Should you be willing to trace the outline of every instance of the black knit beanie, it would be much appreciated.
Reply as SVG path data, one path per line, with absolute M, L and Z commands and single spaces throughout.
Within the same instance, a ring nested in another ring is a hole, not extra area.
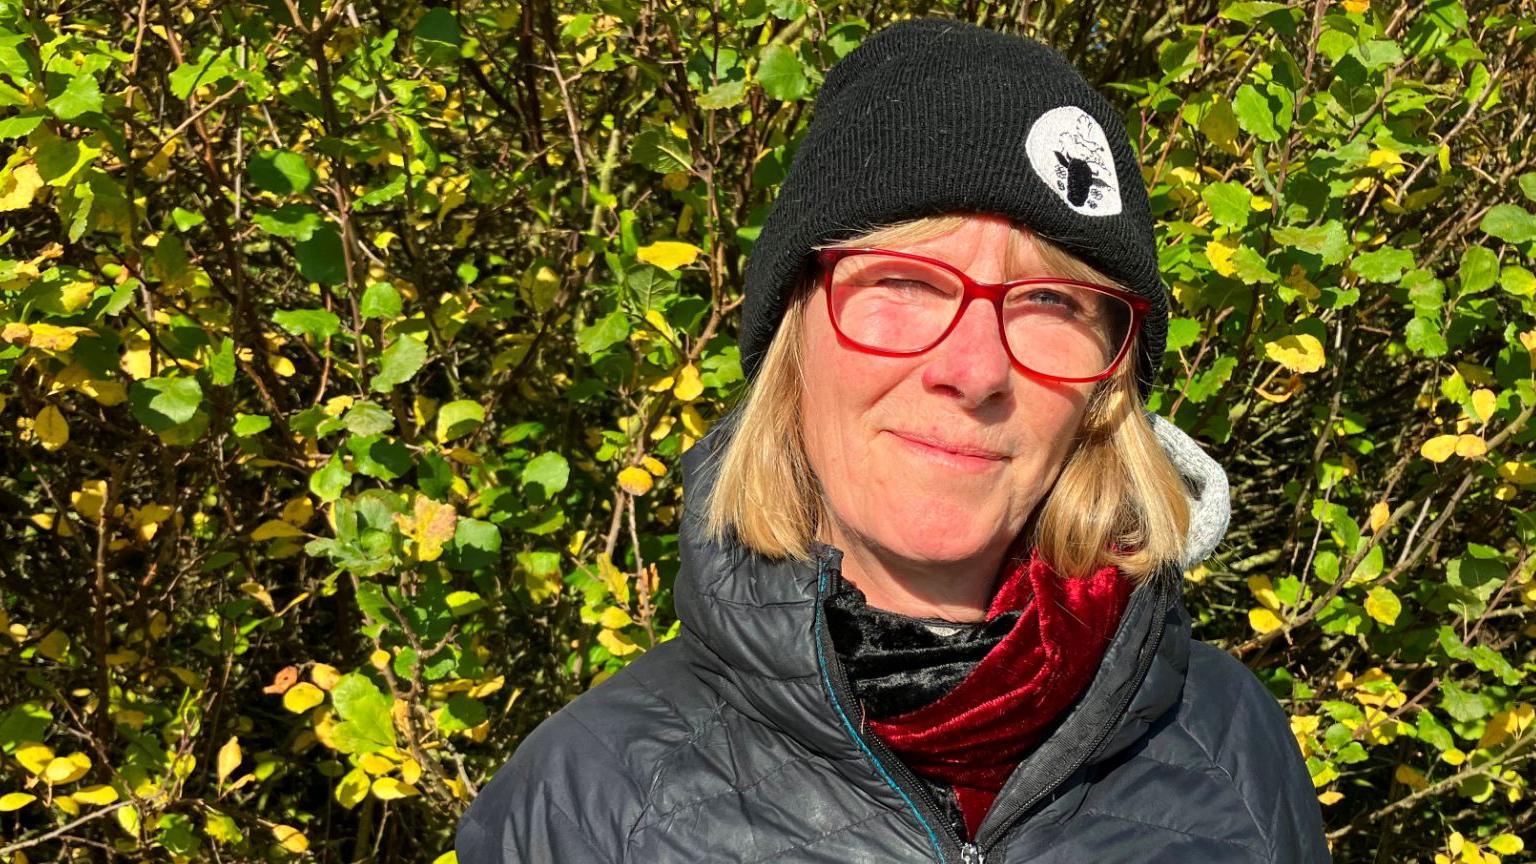
M 1146 187 L 1123 126 L 1113 107 L 1059 54 L 1033 40 L 950 19 L 919 18 L 899 22 L 875 33 L 831 68 L 813 106 L 813 118 L 748 259 L 740 348 L 744 373 L 754 379 L 804 268 L 813 262 L 813 246 L 847 239 L 891 223 L 952 212 L 985 212 L 1009 217 L 1064 248 L 1152 303 L 1138 341 L 1141 397 L 1145 400 L 1161 364 L 1169 309 L 1160 277 Z

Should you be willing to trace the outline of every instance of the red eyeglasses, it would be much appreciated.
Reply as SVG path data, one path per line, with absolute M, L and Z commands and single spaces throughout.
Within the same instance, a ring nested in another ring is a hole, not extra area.
M 823 268 L 829 316 L 843 343 L 863 352 L 885 356 L 913 356 L 930 350 L 948 336 L 973 298 L 991 301 L 997 313 L 1000 337 L 1013 364 L 1027 376 L 1058 382 L 1083 383 L 1103 380 L 1112 374 L 1126 356 L 1150 304 L 1143 298 L 1117 288 L 1058 277 L 1035 277 L 999 283 L 980 283 L 946 262 L 910 253 L 880 249 L 842 248 L 818 250 L 817 257 Z

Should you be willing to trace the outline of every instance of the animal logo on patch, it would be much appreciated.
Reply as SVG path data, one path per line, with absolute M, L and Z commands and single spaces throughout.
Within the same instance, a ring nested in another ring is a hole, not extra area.
M 1063 106 L 1046 111 L 1032 125 L 1026 139 L 1026 152 L 1036 173 L 1075 213 L 1092 216 L 1111 216 L 1121 212 L 1120 186 L 1106 135 L 1097 121 L 1084 110 L 1075 106 Z

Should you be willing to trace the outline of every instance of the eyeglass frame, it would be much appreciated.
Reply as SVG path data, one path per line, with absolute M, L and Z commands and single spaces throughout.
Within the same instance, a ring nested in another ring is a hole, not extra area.
M 1124 290 L 1091 282 L 1052 276 L 1026 278 L 995 283 L 980 282 L 948 262 L 912 253 L 871 247 L 839 247 L 816 250 L 816 259 L 824 270 L 823 281 L 829 319 L 842 342 L 860 352 L 887 357 L 910 357 L 925 353 L 942 343 L 954 329 L 972 301 L 977 298 L 990 300 L 995 309 L 1000 340 L 1014 367 L 1027 376 L 1057 383 L 1090 383 L 1107 379 L 1115 373 L 1134 343 L 1151 305 L 1145 298 Z M 832 302 L 832 278 L 837 263 L 846 258 L 868 254 L 878 254 L 903 258 L 933 265 L 958 277 L 964 289 L 954 317 L 939 336 L 922 348 L 906 351 L 894 351 L 866 346 L 843 332 Z M 1014 355 L 1005 330 L 1002 301 L 1013 288 L 1031 284 L 1055 284 L 1092 290 L 1124 301 L 1131 308 L 1131 321 L 1123 343 L 1105 370 L 1092 377 L 1078 378 L 1057 376 L 1028 367 Z

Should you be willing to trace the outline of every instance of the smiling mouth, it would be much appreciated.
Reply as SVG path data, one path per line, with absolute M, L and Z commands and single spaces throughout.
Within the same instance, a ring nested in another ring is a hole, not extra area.
M 1007 461 L 1007 456 L 991 451 L 976 448 L 953 445 L 926 437 L 888 430 L 895 437 L 911 446 L 933 454 L 972 464 L 999 463 Z

